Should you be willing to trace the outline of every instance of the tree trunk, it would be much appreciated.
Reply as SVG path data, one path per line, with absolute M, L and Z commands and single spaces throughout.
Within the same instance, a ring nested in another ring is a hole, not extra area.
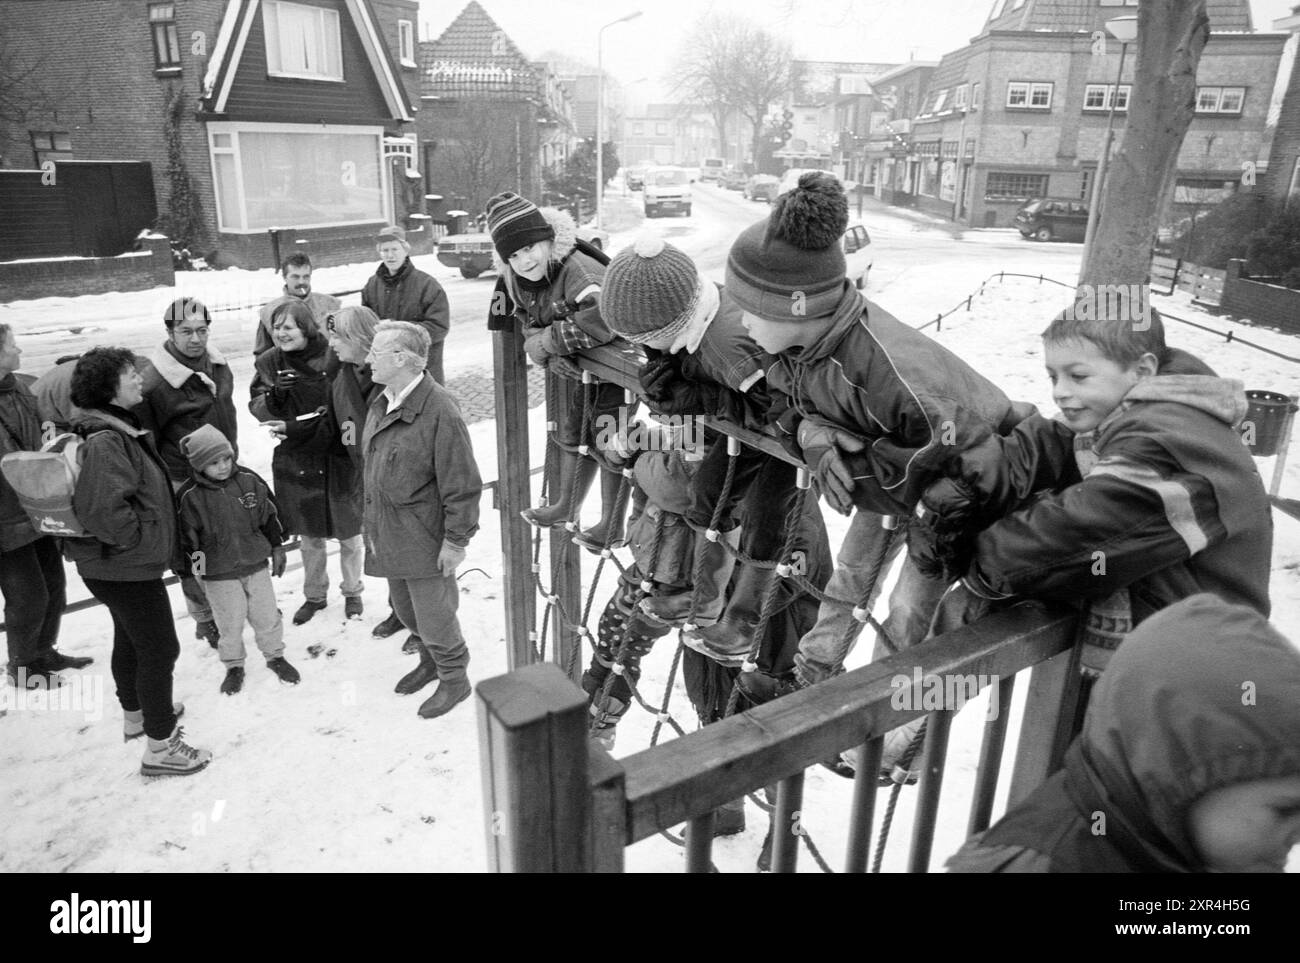
M 1150 256 L 1156 236 L 1162 206 L 1175 171 L 1180 147 L 1194 115 L 1197 67 L 1210 31 L 1205 0 L 1144 0 L 1138 7 L 1138 31 L 1135 75 L 1121 147 L 1114 157 L 1103 189 L 1095 238 L 1080 277 L 1080 286 L 1145 284 L 1148 280 Z

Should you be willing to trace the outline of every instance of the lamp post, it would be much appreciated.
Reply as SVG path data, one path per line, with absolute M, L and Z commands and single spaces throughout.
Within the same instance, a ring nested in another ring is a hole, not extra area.
M 1128 44 L 1137 39 L 1137 16 L 1128 16 L 1111 19 L 1105 23 L 1106 30 L 1122 44 L 1114 92 L 1111 98 L 1102 150 L 1092 187 L 1081 267 L 1081 277 L 1086 275 L 1100 213 L 1103 184 L 1108 170 L 1113 132 L 1113 120 L 1122 78 L 1122 73 Z
M 638 10 L 601 26 L 598 31 L 597 113 L 596 138 L 596 190 L 595 197 L 597 230 L 602 227 L 604 112 L 603 45 L 603 33 L 608 27 L 637 18 L 642 15 L 642 11 Z

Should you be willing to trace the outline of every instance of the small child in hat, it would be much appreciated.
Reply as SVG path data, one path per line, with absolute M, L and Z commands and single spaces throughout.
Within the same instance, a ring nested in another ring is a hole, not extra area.
M 202 583 L 220 631 L 219 652 L 227 671 L 220 691 L 231 696 L 243 687 L 245 651 L 242 639 L 245 620 L 253 627 L 255 640 L 268 665 L 282 682 L 295 685 L 301 678 L 297 670 L 284 658 L 283 627 L 270 575 L 282 576 L 286 562 L 282 529 L 275 501 L 265 481 L 253 471 L 235 463 L 232 447 L 222 433 L 208 424 L 181 438 L 181 450 L 191 465 L 191 476 L 177 492 L 180 543 L 191 571 Z

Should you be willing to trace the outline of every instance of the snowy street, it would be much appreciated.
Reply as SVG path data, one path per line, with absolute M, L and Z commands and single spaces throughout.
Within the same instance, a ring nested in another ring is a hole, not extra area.
M 406 633 L 378 641 L 369 631 L 387 613 L 383 583 L 369 578 L 362 621 L 344 621 L 340 595 L 308 625 L 285 625 L 286 656 L 303 672 L 300 686 L 282 687 L 250 647 L 246 690 L 231 698 L 217 692 L 223 671 L 215 651 L 196 639 L 177 585 L 170 589 L 182 650 L 174 675 L 188 740 L 215 753 L 211 767 L 190 779 L 150 780 L 138 775 L 139 743 L 124 744 L 109 666 L 111 627 L 106 610 L 96 606 L 64 618 L 61 650 L 96 658 L 92 667 L 67 675 L 79 685 L 61 708 L 19 703 L 10 689 L 0 723 L 0 872 L 479 871 L 486 869 L 475 700 L 431 723 L 415 716 L 421 698 L 396 696 L 391 687 L 415 662 L 399 650 Z M 1009 230 L 953 232 L 952 225 L 868 200 L 861 216 L 871 235 L 873 268 L 866 296 L 917 327 L 973 295 L 985 280 L 1001 271 L 1076 281 L 1081 244 L 1032 242 Z M 1009 277 L 927 332 L 1018 398 L 1053 412 L 1038 334 L 1070 298 L 1069 288 Z M 39 375 L 58 356 L 112 343 L 149 355 L 163 338 L 162 310 L 179 292 L 162 290 L 0 303 L 0 321 L 12 325 L 24 352 L 22 370 Z M 269 479 L 272 442 L 245 409 L 257 305 L 280 293 L 280 276 L 269 269 L 183 274 L 180 293 L 195 294 L 219 310 L 210 339 L 232 362 L 240 417 L 240 460 Z M 461 569 L 461 621 L 472 657 L 469 677 L 476 683 L 506 670 L 498 516 L 484 493 L 481 528 Z M 652 219 L 643 226 L 691 254 L 708 277 L 720 280 L 728 248 L 738 231 L 767 215 L 768 207 L 716 186 L 696 184 L 692 217 Z M 491 340 L 484 324 L 495 274 L 467 280 L 429 255 L 413 259 L 446 287 L 453 315 L 444 359 L 449 382 L 461 376 L 491 383 Z M 1300 365 L 1173 321 L 1166 323 L 1169 344 L 1187 349 L 1247 387 L 1296 393 Z M 962 843 L 983 718 L 982 698 L 955 721 L 931 868 L 936 869 Z M 835 864 L 843 850 L 852 784 L 814 768 L 808 772 L 803 823 Z M 1300 524 L 1277 512 L 1271 584 L 1274 625 L 1300 643 Z M 1298 357 L 1300 339 L 1209 315 L 1182 296 L 1152 299 L 1155 307 Z M 714 859 L 723 871 L 752 872 L 766 826 L 766 816 L 749 804 L 747 830 L 714 845 Z M 629 871 L 680 871 L 682 850 L 654 837 L 628 850 Z M 312 287 L 321 292 L 356 290 L 376 266 L 370 262 L 315 271 Z M 903 790 L 885 870 L 903 869 L 916 791 Z M 635 707 L 618 729 L 617 756 L 645 748 L 654 719 Z M 481 420 L 470 429 L 484 481 L 497 478 L 495 423 Z M 644 691 L 662 694 L 675 640 L 670 635 L 645 659 Z M 301 563 L 291 555 L 290 569 L 276 586 L 286 616 L 301 600 Z M 608 202 L 628 222 L 637 220 L 639 196 L 612 187 Z M 530 465 L 542 464 L 544 442 L 541 408 L 531 411 Z M 679 679 L 670 712 L 689 730 L 695 721 Z M 1280 494 L 1300 498 L 1300 454 L 1293 453 Z M 837 547 L 848 521 L 825 510 L 832 548 Z M 591 628 L 616 582 L 608 572 L 596 596 Z M 630 243 L 638 228 L 613 232 L 610 253 Z M 69 565 L 69 601 L 87 596 Z M 1025 686 L 1018 686 L 1010 737 L 1015 738 Z M 312 659 L 305 650 L 315 642 L 338 654 Z M 854 649 L 849 667 L 865 662 L 870 641 Z M 597 497 L 586 503 L 588 522 L 599 516 Z M 1273 459 L 1257 460 L 1267 484 Z M 805 852 L 799 870 L 819 871 Z M 584 579 L 595 568 L 584 554 Z M 1005 778 L 995 813 L 1004 807 Z

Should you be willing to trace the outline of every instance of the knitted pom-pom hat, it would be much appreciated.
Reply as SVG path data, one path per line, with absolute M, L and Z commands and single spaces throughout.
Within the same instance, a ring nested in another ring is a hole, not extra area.
M 671 340 L 686 327 L 697 312 L 705 283 L 691 258 L 679 249 L 654 235 L 645 234 L 637 238 L 633 245 L 620 251 L 611 261 L 603 278 L 600 297 L 601 316 L 611 331 L 634 343 L 643 344 L 655 339 Z
M 832 315 L 842 299 L 846 268 L 841 239 L 848 225 L 848 202 L 838 178 L 827 172 L 811 172 L 800 177 L 797 187 L 775 199 L 770 217 L 743 231 L 732 246 L 727 262 L 725 288 L 743 310 L 769 321 L 797 322 Z
M 507 191 L 496 195 L 487 201 L 486 212 L 489 232 L 496 250 L 502 261 L 506 261 L 519 250 L 539 241 L 555 239 L 555 230 L 532 202 L 512 192 Z
M 233 456 L 233 448 L 224 434 L 212 425 L 203 425 L 180 439 L 180 449 L 196 472 L 201 470 L 222 456 Z

